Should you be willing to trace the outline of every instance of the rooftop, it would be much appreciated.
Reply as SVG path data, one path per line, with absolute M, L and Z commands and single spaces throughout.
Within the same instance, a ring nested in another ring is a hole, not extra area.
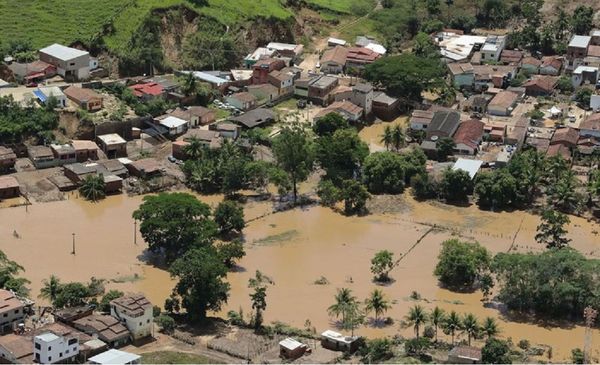
M 0 313 L 2 313 L 15 309 L 23 307 L 23 303 L 17 298 L 13 292 L 4 289 L 0 289 Z M 6 177 L 10 178 L 14 179 L 14 177 Z
M 129 87 L 133 92 L 134 96 L 141 97 L 145 95 L 158 96 L 163 93 L 164 89 L 161 85 L 157 83 L 152 82 L 150 83 L 142 83 L 133 85 Z
M 516 102 L 518 98 L 518 94 L 508 91 L 501 91 L 493 97 L 489 104 L 489 107 L 495 107 L 493 106 L 504 108 L 509 108 L 513 106 Z
M 229 82 L 229 80 L 215 76 L 205 72 L 197 71 L 185 71 L 181 73 L 186 74 L 190 72 L 191 72 L 193 76 L 197 79 L 213 84 L 217 85 L 215 86 L 220 86 Z
M 336 77 L 330 76 L 326 76 L 326 75 L 318 78 L 314 80 L 313 81 L 310 85 L 310 87 L 318 88 L 321 89 L 325 89 L 331 85 L 337 83 L 338 83 L 338 79 Z
M 134 317 L 138 316 L 143 315 L 146 309 L 152 308 L 152 304 L 148 300 L 143 294 L 129 294 L 119 298 L 115 299 L 110 303 L 119 309 L 119 310 L 127 315 Z
M 103 143 L 107 145 L 124 144 L 126 143 L 126 140 L 124 139 L 119 135 L 115 133 L 111 134 L 100 135 L 96 137 L 101 140 Z
M 75 149 L 76 150 L 97 150 L 98 148 L 97 144 L 94 142 L 90 140 L 73 140 L 72 139 L 71 144 Z
M 18 188 L 19 184 L 16 178 L 12 176 L 0 176 L 0 189 L 9 189 Z M 0 310 L 1 312 L 2 308 L 0 305 Z
M 89 361 L 94 364 L 125 364 L 132 363 L 140 359 L 142 357 L 136 354 L 114 349 L 109 350 L 89 358 Z
M 475 347 L 465 346 L 455 346 L 449 353 L 449 355 L 452 355 L 457 357 L 471 360 L 476 361 L 480 361 L 481 359 L 481 349 Z
M 455 130 L 460 122 L 460 114 L 455 111 L 439 111 L 435 112 L 427 130 L 430 131 L 442 131 L 448 134 L 448 135 L 452 135 Z
M 292 338 L 289 338 L 289 337 L 285 339 L 280 341 L 279 344 L 281 346 L 289 350 L 293 350 L 292 351 L 305 345 L 302 344 L 302 343 Z
M 248 128 L 252 128 L 262 124 L 276 119 L 276 114 L 272 111 L 268 109 L 262 108 L 258 108 L 247 112 L 239 116 L 233 117 L 228 120 L 242 124 Z
M 591 40 L 591 36 L 577 35 L 573 35 L 568 45 L 568 47 L 582 48 L 587 48 Z
M 93 314 L 88 316 L 78 319 L 73 322 L 76 326 L 81 326 L 86 328 L 86 332 L 98 333 L 101 339 L 105 339 L 110 342 L 130 335 L 126 327 L 115 318 L 108 315 Z
M 62 61 L 66 61 L 86 55 L 90 55 L 87 51 L 83 51 L 75 48 L 67 47 L 56 43 L 41 49 L 40 52 L 47 54 Z
M 356 341 L 357 337 L 345 336 L 337 332 L 330 330 L 325 330 L 321 335 L 321 336 L 334 341 L 339 342 L 350 344 Z
M 242 92 L 234 94 L 228 97 L 233 98 L 245 103 L 254 102 L 257 100 L 256 97 L 248 92 Z
M 56 335 L 50 332 L 49 332 L 39 335 L 35 336 L 35 339 L 38 340 L 45 342 L 51 342 L 56 340 L 60 338 Z
M 484 161 L 478 160 L 473 160 L 469 159 L 459 158 L 453 166 L 452 170 L 456 171 L 457 170 L 462 170 L 467 172 L 472 179 L 473 179 L 481 167 Z
M 166 118 L 162 119 L 159 123 L 164 126 L 171 129 L 172 128 L 177 128 L 184 125 L 188 124 L 189 123 L 185 120 L 172 116 L 167 116 Z
M 53 157 L 53 153 L 51 148 L 46 146 L 29 146 L 28 149 L 28 153 L 31 157 L 35 159 L 44 158 L 51 158 Z
M 363 93 L 368 93 L 373 91 L 373 87 L 371 84 L 367 83 L 359 83 L 353 86 L 353 91 L 357 91 Z
M 453 138 L 456 144 L 465 144 L 471 148 L 476 149 L 481 141 L 484 131 L 484 123 L 479 120 L 471 119 L 460 124 Z
M 66 89 L 64 90 L 64 94 L 71 98 L 75 99 L 81 102 L 88 101 L 92 99 L 102 99 L 101 95 L 91 89 L 87 88 L 82 88 L 75 86 L 71 85 Z
M 346 48 L 341 46 L 337 46 L 324 52 L 321 58 L 321 63 L 330 62 L 334 62 L 341 65 L 345 64 L 348 53 L 348 48 Z

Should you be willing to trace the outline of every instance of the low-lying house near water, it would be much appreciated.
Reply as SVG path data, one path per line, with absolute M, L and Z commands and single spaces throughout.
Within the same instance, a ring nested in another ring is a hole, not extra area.
M 27 148 L 28 155 L 34 166 L 38 169 L 53 167 L 55 166 L 55 158 L 53 152 L 51 148 L 46 146 L 31 146 Z
M 127 294 L 120 298 L 115 299 L 110 302 L 111 314 L 112 316 L 121 320 L 121 321 L 131 333 L 133 341 L 136 341 L 151 336 L 153 323 L 153 306 L 143 294 Z
M 287 338 L 279 342 L 280 353 L 280 357 L 284 359 L 292 359 L 290 360 L 296 359 L 302 356 L 307 350 L 308 346 L 292 338 Z
M 15 293 L 9 290 L 4 289 L 0 289 L 0 332 L 5 333 L 15 330 L 16 326 L 23 322 L 25 317 L 25 303 L 15 295 Z M 3 180 L 0 180 L 0 184 L 4 180 L 5 182 L 9 178 L 14 179 L 14 177 L 2 177 Z
M 84 162 L 90 160 L 98 160 L 98 151 L 99 149 L 97 144 L 90 140 L 72 140 L 71 144 L 75 150 L 77 162 Z
M 411 129 L 416 130 L 426 130 L 432 120 L 434 115 L 434 111 L 424 110 L 420 110 L 414 109 L 411 115 L 410 121 L 410 125 Z
M 433 116 L 431 121 L 427 128 L 426 139 L 430 140 L 435 141 L 441 138 L 448 137 L 452 137 L 456 131 L 460 123 L 460 114 L 455 111 L 436 111 Z
M 481 353 L 481 349 L 473 347 L 460 345 L 453 348 L 448 354 L 448 363 L 455 364 L 476 364 L 481 363 L 482 356 Z
M 163 167 L 161 165 L 157 160 L 151 158 L 141 159 L 142 160 L 133 161 L 126 165 L 128 170 L 131 175 L 141 178 L 150 178 L 156 176 L 161 175 L 163 171 Z
M 374 97 L 372 103 L 372 110 L 376 117 L 386 121 L 393 120 L 398 116 L 399 112 L 398 107 L 401 101 L 397 98 L 391 97 L 383 92 L 374 93 Z
M 317 120 L 331 113 L 336 113 L 340 114 L 343 118 L 350 122 L 358 122 L 362 118 L 363 114 L 363 108 L 356 105 L 349 101 L 342 101 L 340 102 L 335 102 L 325 109 L 321 110 L 316 116 L 315 114 L 314 120 Z
M 51 147 L 54 157 L 55 161 L 55 165 L 61 166 L 67 164 L 74 163 L 77 161 L 77 157 L 75 148 L 70 144 L 64 144 L 60 145 L 56 144 L 51 144 L 50 149 Z
M 136 354 L 115 349 L 111 349 L 104 352 L 89 358 L 89 361 L 91 364 L 106 365 L 123 364 L 121 365 L 134 364 L 141 364 L 141 356 Z
M 344 336 L 337 332 L 331 330 L 327 330 L 321 334 L 321 345 L 325 348 L 336 351 L 353 352 L 358 348 L 358 337 L 354 336 Z
M 112 347 L 119 347 L 127 344 L 130 340 L 130 334 L 129 330 L 114 317 L 107 315 L 93 314 L 73 321 L 72 324 L 76 329 L 85 333 L 91 336 L 95 336 Z
M 0 172 L 5 172 L 10 170 L 13 169 L 16 162 L 17 157 L 13 150 L 9 148 L 2 146 L 0 146 Z
M 478 160 L 473 160 L 469 159 L 459 158 L 453 166 L 452 170 L 456 171 L 457 170 L 462 170 L 468 173 L 472 180 L 476 175 L 479 171 L 484 161 Z
M 116 133 L 106 134 L 97 136 L 100 148 L 101 148 L 108 158 L 124 157 L 127 156 L 127 144 L 126 140 Z

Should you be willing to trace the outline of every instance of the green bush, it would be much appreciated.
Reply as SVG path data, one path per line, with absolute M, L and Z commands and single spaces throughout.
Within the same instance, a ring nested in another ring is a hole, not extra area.
M 161 315 L 157 317 L 156 317 L 155 321 L 161 328 L 161 332 L 169 334 L 174 332 L 176 323 L 175 322 L 175 321 L 171 316 L 167 315 Z
M 491 260 L 491 256 L 488 250 L 476 242 L 466 242 L 455 239 L 451 239 L 442 243 L 442 249 L 438 257 L 438 261 L 434 273 L 443 285 L 453 289 L 457 289 L 472 288 L 475 283 L 489 268 Z

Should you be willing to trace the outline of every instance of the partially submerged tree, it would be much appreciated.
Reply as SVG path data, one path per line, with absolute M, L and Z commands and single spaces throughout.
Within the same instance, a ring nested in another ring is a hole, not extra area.
M 375 276 L 375 281 L 383 282 L 387 282 L 391 279 L 389 277 L 389 273 L 396 265 L 392 252 L 387 250 L 383 250 L 377 252 L 371 261 L 371 271 Z
M 535 238 L 538 243 L 543 244 L 548 248 L 562 248 L 567 246 L 571 240 L 566 237 L 567 231 L 565 227 L 570 223 L 569 217 L 563 213 L 554 210 L 550 208 L 546 208 L 542 213 L 541 222 L 538 226 Z
M 89 175 L 85 177 L 79 189 L 79 191 L 84 198 L 91 201 L 95 202 L 102 199 L 106 196 L 105 191 L 105 185 L 104 178 L 102 174 L 96 175 Z

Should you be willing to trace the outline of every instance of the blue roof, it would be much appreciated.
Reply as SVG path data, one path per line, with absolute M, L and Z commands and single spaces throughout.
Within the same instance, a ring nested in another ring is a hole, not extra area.
M 33 93 L 42 103 L 45 103 L 47 98 L 46 97 L 42 91 L 38 90 L 34 90 Z

